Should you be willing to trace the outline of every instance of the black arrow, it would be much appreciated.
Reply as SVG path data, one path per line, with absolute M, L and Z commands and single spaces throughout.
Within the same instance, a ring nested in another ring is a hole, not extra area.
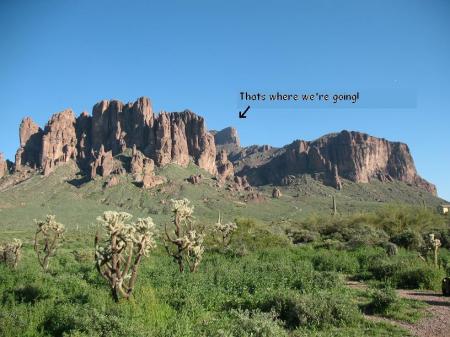
M 250 108 L 250 106 L 246 106 L 248 107 L 244 110 L 244 112 L 239 111 L 239 118 L 247 118 L 246 114 Z

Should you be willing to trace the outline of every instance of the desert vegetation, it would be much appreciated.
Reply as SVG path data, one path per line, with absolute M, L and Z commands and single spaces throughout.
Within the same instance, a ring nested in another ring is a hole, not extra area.
M 364 318 L 364 313 L 408 321 L 420 318 L 421 307 L 416 303 L 398 298 L 394 288 L 425 289 L 440 289 L 442 278 L 448 274 L 450 267 L 450 237 L 447 220 L 431 210 L 411 207 L 390 207 L 367 213 L 350 215 L 311 216 L 299 221 L 283 222 L 274 227 L 254 219 L 236 218 L 225 227 L 222 219 L 202 226 L 193 218 L 194 208 L 188 200 L 182 199 L 171 202 L 171 222 L 166 225 L 156 223 L 150 218 L 138 218 L 134 223 L 129 213 L 108 211 L 98 218 L 98 226 L 77 231 L 66 229 L 65 238 L 46 273 L 36 257 L 32 241 L 23 236 L 22 260 L 17 259 L 15 270 L 4 263 L 0 263 L 0 335 L 5 336 L 313 336 L 353 336 L 363 330 L 367 336 L 404 336 L 405 332 L 393 326 L 371 322 Z M 370 286 L 369 291 L 358 291 L 345 286 L 348 279 L 361 280 Z M 429 250 L 430 234 L 440 241 L 439 249 Z M 6 244 L 1 248 L 3 258 Z

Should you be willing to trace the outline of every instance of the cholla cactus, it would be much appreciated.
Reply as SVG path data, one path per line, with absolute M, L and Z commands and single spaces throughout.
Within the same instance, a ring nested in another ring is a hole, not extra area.
M 21 255 L 22 241 L 18 239 L 14 239 L 11 243 L 8 243 L 4 245 L 0 245 L 0 262 L 4 263 L 8 266 L 14 269 L 16 268 L 21 258 Z
M 97 232 L 95 239 L 95 257 L 96 267 L 99 272 L 108 282 L 111 288 L 113 298 L 117 302 L 122 297 L 127 299 L 131 296 L 136 280 L 139 266 L 143 257 L 148 256 L 149 252 L 157 246 L 154 239 L 154 223 L 152 218 L 138 219 L 136 223 L 130 224 L 128 222 L 133 216 L 124 212 L 118 212 L 108 211 L 96 219 L 102 223 L 106 232 L 106 237 L 101 243 L 100 234 Z
M 215 229 L 221 236 L 223 246 L 226 247 L 230 244 L 232 235 L 237 229 L 238 228 L 236 223 L 232 222 L 224 223 L 224 225 L 221 221 L 221 217 L 219 212 L 219 217 L 217 222 L 214 226 Z
M 173 223 L 174 227 L 173 234 L 170 235 L 166 223 L 165 228 L 166 239 L 165 246 L 167 252 L 174 260 L 178 264 L 180 272 L 184 272 L 184 264 L 187 263 L 190 271 L 195 273 L 202 259 L 204 251 L 204 247 L 203 243 L 204 239 L 204 235 L 193 229 L 193 213 L 194 207 L 190 205 L 190 201 L 186 199 L 181 200 L 172 200 Z M 173 244 L 174 249 L 170 248 L 167 243 Z
M 439 249 L 441 246 L 441 242 L 440 240 L 435 238 L 435 235 L 431 233 L 425 241 L 425 248 L 427 253 L 431 251 L 432 253 L 433 251 L 434 263 L 437 268 L 438 264 L 438 253 Z
M 48 270 L 50 258 L 54 256 L 65 231 L 64 225 L 56 222 L 54 215 L 47 215 L 45 220 L 34 220 L 38 228 L 35 235 L 34 245 L 34 249 L 37 255 L 39 263 L 45 272 Z

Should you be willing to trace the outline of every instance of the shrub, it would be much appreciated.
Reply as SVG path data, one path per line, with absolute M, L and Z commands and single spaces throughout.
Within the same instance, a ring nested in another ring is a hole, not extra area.
M 330 271 L 341 272 L 351 274 L 355 273 L 358 269 L 359 265 L 356 258 L 348 253 L 344 251 L 340 252 L 323 250 L 319 250 L 316 255 L 312 257 L 312 262 L 316 270 L 323 271 Z
M 361 316 L 358 308 L 354 305 L 349 297 L 342 293 L 326 292 L 321 292 L 310 294 L 300 295 L 284 292 L 270 296 L 259 304 L 261 310 L 267 312 L 273 311 L 277 313 L 279 319 L 281 319 L 289 329 L 294 329 L 303 326 L 314 328 L 322 328 L 326 326 L 344 326 L 355 322 Z
M 445 276 L 445 272 L 432 266 L 426 265 L 419 265 L 410 267 L 404 270 L 400 270 L 396 277 L 396 281 L 397 287 L 401 288 L 410 289 L 431 289 L 436 290 L 440 289 L 442 280 Z
M 387 255 L 390 256 L 394 256 L 398 254 L 398 248 L 396 244 L 391 242 L 388 242 L 383 245 L 383 246 L 385 250 Z
M 273 312 L 265 313 L 258 311 L 232 311 L 231 316 L 234 323 L 230 330 L 231 336 L 236 337 L 286 337 L 288 336 L 287 332 L 283 329 L 281 322 L 276 318 L 276 314 Z
M 398 302 L 398 297 L 396 291 L 392 288 L 386 285 L 386 287 L 379 289 L 372 290 L 371 295 L 371 302 L 369 303 L 367 308 L 370 312 L 380 314 L 384 314 Z
M 411 250 L 417 250 L 421 248 L 424 244 L 424 241 L 421 234 L 419 232 L 412 230 L 407 230 L 402 232 L 391 237 L 391 241 L 397 245 L 404 248 Z
M 288 235 L 291 239 L 294 244 L 308 243 L 313 242 L 320 240 L 320 233 L 317 232 L 304 229 L 300 229 L 302 230 L 293 231 L 288 233 Z
M 0 262 L 3 263 L 9 267 L 14 269 L 18 267 L 17 266 L 21 258 L 22 250 L 22 244 L 21 240 L 17 239 L 15 239 L 11 242 L 0 246 Z

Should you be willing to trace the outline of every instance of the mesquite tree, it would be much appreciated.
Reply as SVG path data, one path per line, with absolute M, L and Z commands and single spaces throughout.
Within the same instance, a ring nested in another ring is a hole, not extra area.
M 37 255 L 38 260 L 40 264 L 44 271 L 48 270 L 50 258 L 54 256 L 62 238 L 65 230 L 63 224 L 56 222 L 54 215 L 47 215 L 45 220 L 34 220 L 38 228 L 35 235 L 34 244 L 34 249 Z
M 191 272 L 195 272 L 198 268 L 203 256 L 204 251 L 204 247 L 203 243 L 204 239 L 204 235 L 196 231 L 193 227 L 193 213 L 194 207 L 190 205 L 190 201 L 187 199 L 180 200 L 171 200 L 173 208 L 172 207 L 173 216 L 172 223 L 174 227 L 173 229 L 173 233 L 169 233 L 166 223 L 165 228 L 165 247 L 167 252 L 174 260 L 178 264 L 180 272 L 183 272 L 185 267 L 185 262 L 187 264 Z M 168 246 L 172 244 L 172 248 Z
M 154 223 L 151 217 L 143 219 L 139 218 L 136 223 L 130 224 L 128 222 L 133 216 L 124 212 L 118 212 L 108 211 L 96 219 L 102 223 L 106 232 L 106 237 L 102 240 L 98 231 L 95 238 L 95 257 L 96 267 L 98 271 L 109 283 L 114 300 L 118 302 L 121 297 L 129 299 L 134 288 L 137 277 L 139 266 L 142 260 L 156 245 L 154 238 Z
M 221 236 L 222 243 L 224 248 L 228 247 L 231 241 L 231 237 L 233 233 L 238 229 L 237 224 L 233 222 L 223 223 L 219 212 L 218 222 L 214 225 L 214 228 Z
M 13 241 L 4 245 L 0 245 L 0 262 L 4 263 L 9 267 L 15 269 L 17 266 L 21 258 L 21 252 L 22 244 L 21 240 L 17 239 L 14 239 Z

